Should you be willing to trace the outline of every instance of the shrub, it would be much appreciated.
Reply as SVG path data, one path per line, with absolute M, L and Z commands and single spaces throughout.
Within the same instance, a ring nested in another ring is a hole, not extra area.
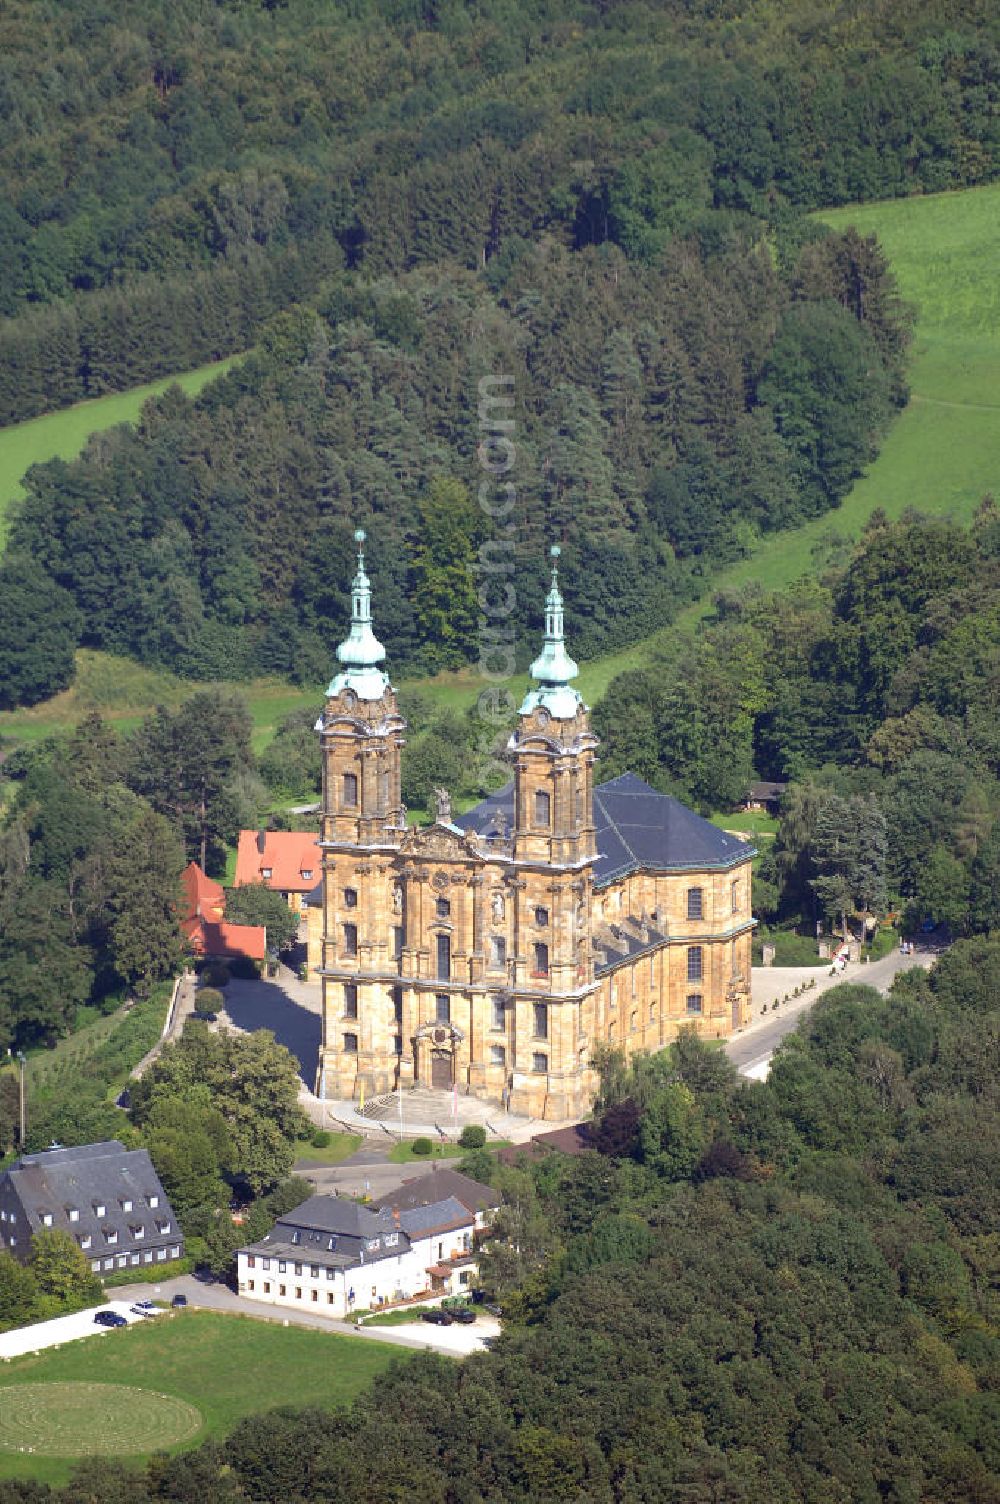
M 433 1145 L 431 1140 L 426 1137 L 418 1137 L 413 1142 L 411 1148 L 412 1155 L 422 1157 L 431 1155 L 433 1151 Z
M 483 1126 L 470 1124 L 463 1128 L 458 1141 L 460 1147 L 469 1150 L 482 1149 L 486 1143 L 486 1131 Z
M 310 1141 L 312 1145 L 317 1148 L 323 1148 L 328 1147 L 331 1141 L 331 1135 L 328 1131 L 321 1129 L 317 1129 L 312 1133 Z
M 217 1014 L 224 1005 L 224 997 L 221 991 L 214 987 L 206 986 L 197 990 L 195 997 L 195 1007 L 202 1012 Z
M 202 973 L 203 981 L 213 988 L 222 988 L 229 982 L 231 975 L 229 967 L 224 963 L 215 961 L 205 967 Z

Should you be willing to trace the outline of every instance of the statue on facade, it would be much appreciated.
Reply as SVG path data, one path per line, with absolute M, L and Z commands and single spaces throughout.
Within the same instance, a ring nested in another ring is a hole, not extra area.
M 496 925 L 502 924 L 505 917 L 505 902 L 503 894 L 499 892 L 495 892 L 492 896 L 491 905 L 492 922 Z
M 435 788 L 436 810 L 436 819 L 438 823 L 450 824 L 452 820 L 451 797 L 449 791 L 443 788 Z
M 403 903 L 403 890 L 401 885 L 397 883 L 394 886 L 392 892 L 392 906 L 394 914 L 398 915 L 402 913 Z

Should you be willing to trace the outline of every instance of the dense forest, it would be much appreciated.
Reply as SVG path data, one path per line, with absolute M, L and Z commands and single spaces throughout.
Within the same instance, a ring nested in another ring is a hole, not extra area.
M 804 3 L 744 16 L 726 6 L 358 6 L 189 3 L 125 7 L 13 5 L 1 19 L 2 211 L 0 409 L 9 419 L 252 345 L 254 353 L 193 403 L 173 392 L 150 406 L 138 430 L 99 437 L 79 462 L 39 467 L 14 524 L 0 595 L 0 677 L 4 705 L 33 703 L 69 682 L 74 644 L 94 644 L 203 678 L 271 672 L 318 684 L 327 672 L 350 568 L 349 527 L 368 525 L 383 628 L 397 671 L 431 670 L 474 658 L 480 613 L 493 613 L 495 579 L 475 569 L 513 543 L 519 583 L 513 625 L 522 647 L 548 539 L 566 544 L 572 631 L 582 657 L 616 647 L 665 622 L 713 564 L 743 553 L 758 533 L 791 525 L 833 507 L 869 460 L 904 393 L 907 320 L 876 244 L 815 226 L 804 214 L 822 204 L 985 182 L 996 172 L 996 20 L 959 0 L 916 18 L 902 4 L 834 18 Z M 487 476 L 511 508 L 482 497 L 484 439 L 479 384 L 483 376 L 511 376 L 511 474 Z
M 501 271 L 542 239 L 564 247 L 618 246 L 630 257 L 653 261 L 670 239 L 697 226 L 714 239 L 724 232 L 712 210 L 780 226 L 801 209 L 985 182 L 997 172 L 998 18 L 981 0 L 955 0 L 915 11 L 900 0 L 875 9 L 804 4 L 743 10 L 727 3 L 601 4 L 580 0 L 423 4 L 400 0 L 297 0 L 277 5 L 248 0 L 146 0 L 110 8 L 95 0 L 66 7 L 37 0 L 13 0 L 0 19 L 0 317 L 0 419 L 8 421 L 246 347 L 267 314 L 309 295 L 337 263 L 373 278 L 435 264 Z
M 243 1420 L 227 1439 L 181 1457 L 157 1457 L 138 1475 L 106 1461 L 83 1463 L 67 1489 L 0 1483 L 4 1504 L 53 1498 L 68 1504 L 149 1501 L 376 1501 L 637 1504 L 801 1504 L 995 1504 L 1000 1497 L 997 1268 L 998 1217 L 996 1044 L 1000 1022 L 1000 948 L 993 942 L 960 942 L 932 973 L 904 972 L 888 997 L 856 985 L 828 992 L 778 1052 L 768 1083 L 741 1083 L 724 1057 L 684 1036 L 671 1054 L 625 1062 L 606 1056 L 589 1149 L 576 1159 L 555 1153 L 511 1169 L 480 1151 L 465 1168 L 492 1177 L 506 1198 L 496 1236 L 483 1247 L 482 1271 L 508 1315 L 496 1349 L 459 1363 L 420 1355 L 392 1371 L 346 1413 L 281 1411 Z

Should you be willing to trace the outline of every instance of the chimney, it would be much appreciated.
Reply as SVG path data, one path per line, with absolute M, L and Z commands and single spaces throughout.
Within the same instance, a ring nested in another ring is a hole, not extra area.
M 266 830 L 262 828 L 258 830 L 256 841 L 258 851 L 260 855 L 264 855 L 266 846 Z

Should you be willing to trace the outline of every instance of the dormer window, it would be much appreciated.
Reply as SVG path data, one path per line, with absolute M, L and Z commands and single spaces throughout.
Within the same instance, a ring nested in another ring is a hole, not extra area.
M 144 1238 L 145 1234 L 145 1230 L 144 1225 L 140 1224 L 130 1228 L 132 1235 L 136 1240 Z
M 156 1209 L 159 1204 L 159 1199 L 158 1194 L 150 1194 L 147 1199 L 149 1207 L 152 1209 Z
M 53 1214 L 50 1212 L 43 1212 L 41 1215 L 41 1221 L 43 1226 L 48 1227 L 52 1227 L 53 1223 Z
M 81 1249 L 85 1251 L 90 1249 L 92 1245 L 92 1236 L 89 1234 L 82 1234 L 79 1239 L 79 1245 Z
M 270 879 L 272 876 L 273 868 L 269 867 L 261 867 L 261 876 L 265 879 Z
M 298 1229 L 293 1229 L 290 1238 L 291 1243 L 297 1245 L 301 1243 L 301 1231 Z
M 95 1204 L 95 1215 L 99 1218 L 106 1216 L 106 1206 L 103 1204 Z
M 72 1222 L 78 1222 L 80 1216 L 79 1209 L 70 1206 L 67 1210 L 68 1221 Z
M 313 869 L 301 869 L 301 877 L 305 880 L 311 880 L 313 876 Z
M 113 1246 L 117 1244 L 119 1235 L 117 1229 L 108 1229 L 106 1232 L 106 1240 L 109 1246 Z
M 122 1211 L 127 1213 L 133 1209 L 133 1202 L 131 1198 L 126 1198 L 121 1201 Z

